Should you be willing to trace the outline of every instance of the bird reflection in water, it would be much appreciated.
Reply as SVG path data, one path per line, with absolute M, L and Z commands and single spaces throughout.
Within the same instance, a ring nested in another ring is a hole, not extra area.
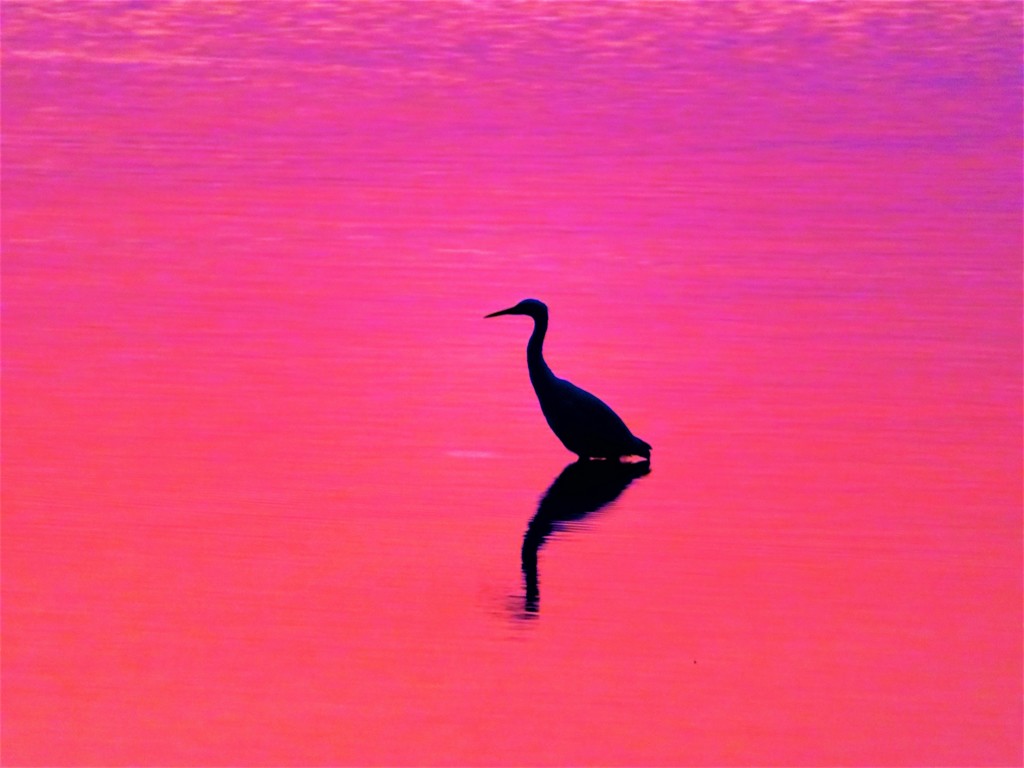
M 565 524 L 578 521 L 614 502 L 634 480 L 650 472 L 650 462 L 623 463 L 612 461 L 581 460 L 567 465 L 547 490 L 525 532 L 522 549 L 522 568 L 525 579 L 525 611 L 527 616 L 537 614 L 539 607 L 538 551 L 552 534 L 564 528 Z

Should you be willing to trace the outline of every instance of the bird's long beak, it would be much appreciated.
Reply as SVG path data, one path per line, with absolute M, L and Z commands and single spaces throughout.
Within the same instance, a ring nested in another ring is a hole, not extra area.
M 516 307 L 512 307 L 492 313 L 485 316 L 485 319 L 494 317 L 502 315 L 514 314 Z

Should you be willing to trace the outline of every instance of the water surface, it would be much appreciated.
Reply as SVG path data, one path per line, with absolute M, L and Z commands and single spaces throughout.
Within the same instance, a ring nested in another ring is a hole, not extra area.
M 3 4 L 3 759 L 10 764 L 1014 764 L 1021 756 L 1021 23 L 1018 3 L 338 4 L 8 3 Z M 481 319 L 530 295 L 552 307 L 547 357 L 555 372 L 604 397 L 655 450 L 649 475 L 579 470 L 543 423 L 525 372 L 526 318 Z

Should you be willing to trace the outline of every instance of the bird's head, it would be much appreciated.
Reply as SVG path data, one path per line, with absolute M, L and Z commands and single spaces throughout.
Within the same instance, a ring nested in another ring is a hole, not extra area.
M 536 299 L 525 299 L 514 306 L 485 316 L 485 318 L 489 318 L 504 315 L 526 315 L 538 320 L 547 318 L 548 310 L 546 305 L 542 302 Z

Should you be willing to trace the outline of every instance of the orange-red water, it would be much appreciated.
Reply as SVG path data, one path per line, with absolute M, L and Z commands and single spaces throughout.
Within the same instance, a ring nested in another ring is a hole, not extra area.
M 2 758 L 5 764 L 1019 764 L 1021 760 L 1021 16 L 1018 2 L 872 4 L 20 3 L 3 3 L 3 551 Z M 538 550 L 538 598 L 527 595 L 519 552 L 540 498 L 571 459 L 544 425 L 525 374 L 526 319 L 481 317 L 530 295 L 552 307 L 547 356 L 555 371 L 607 399 L 654 449 L 651 474 L 634 480 L 610 506 L 555 529 Z

